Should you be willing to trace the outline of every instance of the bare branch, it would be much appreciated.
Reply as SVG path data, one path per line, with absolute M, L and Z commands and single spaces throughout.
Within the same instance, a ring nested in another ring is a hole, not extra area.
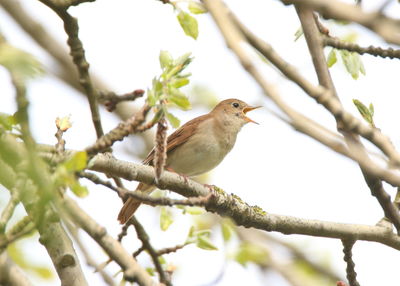
M 156 284 L 145 270 L 136 262 L 132 256 L 127 253 L 119 242 L 108 235 L 106 229 L 100 225 L 89 216 L 72 200 L 64 196 L 63 204 L 70 218 L 77 226 L 81 228 L 91 236 L 104 250 L 123 270 L 125 280 L 133 282 L 136 281 L 143 286 L 152 285 L 156 285 Z
M 351 52 L 355 52 L 361 55 L 367 54 L 378 57 L 394 59 L 395 58 L 400 59 L 400 50 L 391 48 L 385 49 L 378 47 L 371 46 L 367 47 L 362 47 L 357 44 L 343 41 L 338 38 L 323 36 L 323 42 L 324 46 L 329 46 L 334 48 L 339 49 L 347 50 Z
M 100 184 L 109 188 L 117 193 L 119 197 L 123 198 L 127 198 L 129 196 L 141 201 L 145 204 L 152 205 L 152 206 L 157 205 L 171 206 L 175 205 L 190 206 L 205 206 L 212 196 L 212 193 L 211 193 L 204 197 L 191 197 L 184 199 L 173 199 L 165 197 L 154 197 L 138 192 L 134 191 L 130 191 L 124 188 L 114 186 L 110 182 L 102 180 L 99 177 L 92 173 L 86 172 L 82 172 L 78 175 L 91 181 L 96 184 Z
M 89 72 L 89 64 L 86 59 L 82 43 L 78 36 L 79 27 L 77 19 L 71 16 L 65 9 L 58 6 L 50 0 L 39 0 L 50 8 L 63 20 L 65 32 L 68 36 L 68 40 L 67 42 L 70 48 L 70 54 L 78 70 L 79 77 L 79 81 L 85 92 L 88 99 L 93 121 L 97 136 L 98 139 L 104 134 L 102 128 L 97 99 L 98 96 L 97 91 L 93 85 Z
M 0 285 L 17 286 L 33 286 L 33 285 L 28 279 L 20 268 L 8 257 L 7 252 L 4 252 L 0 254 Z
M 138 98 L 143 96 L 145 91 L 141 89 L 137 89 L 132 92 L 121 95 L 118 95 L 113 92 L 99 92 L 99 96 L 98 98 L 100 103 L 104 103 L 104 104 L 106 108 L 109 112 L 114 111 L 118 103 L 126 101 L 133 101 L 137 99 Z
M 347 278 L 349 282 L 349 286 L 360 286 L 360 284 L 358 283 L 356 278 L 357 274 L 355 271 L 355 264 L 352 258 L 352 249 L 355 242 L 356 241 L 350 240 L 342 240 L 343 246 L 344 260 L 347 264 L 346 269 Z
M 300 19 L 304 33 L 318 78 L 320 84 L 330 90 L 332 97 L 337 98 L 339 105 L 341 105 L 328 69 L 322 44 L 322 38 L 318 28 L 312 11 L 301 5 L 296 5 L 296 10 Z M 377 199 L 381 206 L 387 218 L 393 223 L 396 228 L 398 233 L 400 233 L 400 215 L 397 209 L 391 201 L 390 197 L 386 192 L 380 179 L 376 175 L 369 173 L 360 163 L 360 167 L 366 182 L 372 193 Z M 349 129 L 342 126 L 347 124 L 339 117 L 335 117 L 337 122 L 338 128 L 342 133 L 351 152 L 352 153 L 356 153 L 367 162 L 372 162 L 368 156 L 368 155 L 358 136 Z M 394 150 L 394 147 L 389 139 L 386 145 Z M 369 127 L 375 129 L 377 128 Z
M 93 155 L 97 153 L 105 150 L 112 146 L 116 141 L 120 141 L 130 134 L 138 131 L 138 127 L 144 122 L 146 115 L 150 109 L 150 108 L 146 103 L 142 109 L 130 118 L 123 122 L 122 122 L 116 127 L 106 134 L 101 137 L 92 145 L 86 148 L 85 150 L 89 155 Z
M 128 222 L 128 223 L 133 225 L 135 228 L 138 238 L 141 240 L 143 249 L 147 251 L 148 252 L 159 275 L 160 282 L 170 286 L 172 285 L 170 280 L 171 278 L 164 270 L 159 260 L 159 256 L 154 248 L 150 242 L 150 239 L 147 233 L 143 227 L 137 219 L 133 216 L 132 216 Z
M 400 166 L 400 155 L 395 149 L 389 138 L 385 135 L 381 133 L 379 129 L 371 127 L 362 123 L 361 121 L 348 112 L 344 110 L 341 104 L 334 94 L 332 94 L 333 90 L 326 89 L 322 86 L 315 86 L 299 73 L 295 67 L 286 61 L 267 43 L 256 36 L 248 29 L 230 12 L 231 19 L 233 19 L 237 27 L 241 30 L 248 41 L 254 47 L 278 68 L 287 78 L 291 80 L 304 90 L 309 95 L 322 105 L 334 116 L 337 121 L 341 123 L 340 129 L 344 129 L 358 134 L 370 141 L 380 149 L 387 155 L 393 165 Z M 267 84 L 253 67 L 249 72 L 266 92 L 266 93 L 284 112 L 288 114 L 287 108 L 280 100 L 276 99 L 277 96 L 271 88 L 268 88 Z M 239 58 L 245 57 L 244 50 L 236 50 L 235 52 Z M 224 13 L 219 12 L 218 17 L 222 17 Z M 235 38 L 230 40 L 231 42 L 239 40 Z M 319 39 L 318 43 L 322 43 Z M 315 47 L 318 44 L 314 43 Z M 327 76 L 322 77 L 327 79 Z M 228 33 L 227 31 L 221 32 Z
M 357 23 L 369 29 L 377 34 L 387 41 L 387 42 L 399 45 L 400 41 L 399 35 L 400 29 L 398 20 L 386 16 L 379 11 L 377 12 L 364 12 L 359 5 L 354 5 L 335 0 L 328 1 L 322 0 L 281 0 L 281 2 L 287 5 L 292 4 L 302 5 L 320 13 L 325 17 L 340 20 L 344 20 Z
M 386 228 L 374 226 L 330 222 L 304 219 L 287 216 L 268 213 L 263 211 L 258 207 L 252 207 L 237 198 L 218 189 L 213 195 L 211 200 L 206 205 L 206 209 L 210 211 L 215 212 L 222 216 L 226 216 L 230 217 L 239 225 L 257 228 L 261 230 L 280 232 L 286 234 L 297 234 L 344 239 L 354 239 L 378 242 L 399 250 L 400 250 L 400 238 L 395 234 Z M 99 154 L 90 162 L 92 170 L 102 172 L 123 178 L 130 181 L 135 180 L 143 182 L 147 184 L 154 184 L 154 168 L 150 166 L 141 165 L 118 160 L 102 154 Z M 190 179 L 185 180 L 180 176 L 172 172 L 164 171 L 157 186 L 161 189 L 168 189 L 187 197 L 192 197 L 207 196 L 210 192 L 209 188 Z

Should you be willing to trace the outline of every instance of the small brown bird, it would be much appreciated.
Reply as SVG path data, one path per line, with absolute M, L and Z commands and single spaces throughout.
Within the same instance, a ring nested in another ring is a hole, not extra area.
M 167 138 L 167 153 L 166 168 L 189 177 L 196 176 L 207 172 L 213 169 L 220 163 L 233 147 L 238 133 L 245 124 L 249 122 L 257 123 L 246 116 L 246 113 L 259 107 L 253 107 L 238 99 L 227 99 L 219 103 L 210 113 L 200 116 L 189 121 L 178 129 Z M 127 222 L 137 209 L 141 202 L 130 196 L 120 211 L 117 219 L 123 224 Z M 136 190 L 146 194 L 150 193 L 157 187 L 148 184 L 140 183 Z M 154 157 L 154 147 L 142 164 L 151 165 Z

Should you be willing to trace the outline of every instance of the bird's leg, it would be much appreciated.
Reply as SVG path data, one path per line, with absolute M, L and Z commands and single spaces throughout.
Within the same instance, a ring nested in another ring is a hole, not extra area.
M 187 176 L 184 174 L 179 173 L 174 171 L 173 169 L 169 167 L 165 167 L 166 170 L 177 174 L 184 179 L 186 186 L 188 183 L 188 176 Z
M 202 185 L 207 188 L 208 188 L 211 194 L 214 194 L 215 192 L 215 187 L 214 189 L 215 185 L 205 184 Z

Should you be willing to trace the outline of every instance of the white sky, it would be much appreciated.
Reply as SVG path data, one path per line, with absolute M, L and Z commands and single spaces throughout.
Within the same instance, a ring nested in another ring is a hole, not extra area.
M 257 204 L 268 212 L 308 218 L 350 223 L 375 224 L 383 215 L 378 203 L 370 194 L 357 165 L 293 130 L 265 110 L 253 111 L 252 118 L 261 125 L 246 125 L 239 136 L 235 148 L 211 174 L 210 183 L 236 194 L 250 204 Z M 145 89 L 150 86 L 152 78 L 160 72 L 158 56 L 160 50 L 168 50 L 175 56 L 191 51 L 195 58 L 188 69 L 192 72 L 191 83 L 208 86 L 221 99 L 236 97 L 253 104 L 258 104 L 275 109 L 272 103 L 264 97 L 255 82 L 244 72 L 234 56 L 227 48 L 209 15 L 199 15 L 199 37 L 196 41 L 184 35 L 170 6 L 157 1 L 140 0 L 134 1 L 123 0 L 115 1 L 98 0 L 93 3 L 84 4 L 69 11 L 79 19 L 80 33 L 91 69 L 116 92 L 124 93 L 139 88 Z M 362 56 L 367 75 L 354 81 L 339 62 L 331 70 L 340 98 L 349 111 L 357 114 L 351 99 L 356 98 L 367 104 L 374 102 L 376 125 L 391 138 L 398 149 L 400 144 L 398 125 L 400 120 L 398 79 L 399 61 Z M 32 129 L 38 142 L 55 144 L 55 117 L 71 114 L 74 127 L 66 133 L 67 148 L 82 149 L 95 139 L 87 102 L 73 90 L 51 76 L 47 76 L 29 83 L 29 95 L 31 106 Z M 284 6 L 278 1 L 246 1 L 232 0 L 226 2 L 250 28 L 274 46 L 279 53 L 315 82 L 314 70 L 303 38 L 294 43 L 294 34 L 300 25 L 293 8 Z M 400 260 L 400 253 L 375 243 L 357 242 L 353 253 L 360 284 L 365 286 L 380 285 L 393 285 L 398 279 L 397 270 Z M 203 285 L 209 283 L 218 275 L 224 260 L 224 252 L 207 252 L 191 246 L 165 258 L 178 266 L 175 285 Z M 269 81 L 276 85 L 282 95 L 293 107 L 334 130 L 334 121 L 324 109 L 312 101 L 298 88 L 284 79 L 267 66 L 263 69 Z M 121 228 L 115 219 L 122 202 L 111 192 L 99 187 L 92 187 L 89 197 L 80 200 L 80 204 L 115 237 Z M 185 240 L 190 223 L 189 218 L 179 218 L 165 234 L 158 229 L 158 214 L 151 207 L 141 207 L 137 216 L 152 235 L 152 240 L 156 247 L 172 246 Z M 345 265 L 342 259 L 341 241 L 293 235 L 284 238 L 299 245 L 314 257 L 328 257 L 334 267 L 344 276 Z M 55 69 L 54 63 L 13 23 L 6 13 L 0 10 L 0 29 L 10 43 L 34 54 L 50 69 Z M 226 275 L 217 285 L 288 285 L 277 276 L 263 281 L 254 267 L 243 268 L 235 263 L 228 263 Z M 54 13 L 37 1 L 22 1 L 29 12 L 43 22 L 55 37 L 65 42 L 62 24 Z M 0 68 L 1 112 L 13 113 L 15 109 L 13 94 L 6 72 Z M 385 45 L 367 31 L 356 26 L 338 27 L 330 24 L 333 33 L 340 35 L 349 30 L 359 32 L 359 43 L 363 45 Z M 103 127 L 108 130 L 117 125 L 117 119 L 102 109 Z M 41 248 L 30 246 L 28 251 L 36 259 L 48 262 Z M 183 122 L 207 111 L 195 110 L 191 112 L 176 112 Z M 122 142 L 117 149 L 118 158 L 139 162 L 139 158 L 127 157 Z M 91 285 L 101 285 L 102 281 L 89 269 L 88 276 Z M 126 248 L 134 250 L 139 244 L 132 232 Z M 95 248 L 94 256 L 102 263 L 105 256 Z M 398 5 L 392 5 L 389 10 L 394 14 L 399 12 Z M 222 250 L 222 243 L 217 236 L 217 244 Z M 115 273 L 117 267 L 112 267 L 111 273 Z M 387 187 L 392 195 L 395 191 Z

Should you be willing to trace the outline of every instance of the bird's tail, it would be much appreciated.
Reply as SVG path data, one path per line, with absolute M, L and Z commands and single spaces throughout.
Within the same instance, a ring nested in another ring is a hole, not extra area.
M 127 201 L 125 202 L 118 215 L 118 219 L 121 224 L 125 224 L 132 216 L 141 204 L 141 201 L 138 200 L 132 197 L 129 197 Z M 135 191 L 139 191 L 145 194 L 148 194 L 152 192 L 155 188 L 154 186 L 141 183 L 140 183 Z

